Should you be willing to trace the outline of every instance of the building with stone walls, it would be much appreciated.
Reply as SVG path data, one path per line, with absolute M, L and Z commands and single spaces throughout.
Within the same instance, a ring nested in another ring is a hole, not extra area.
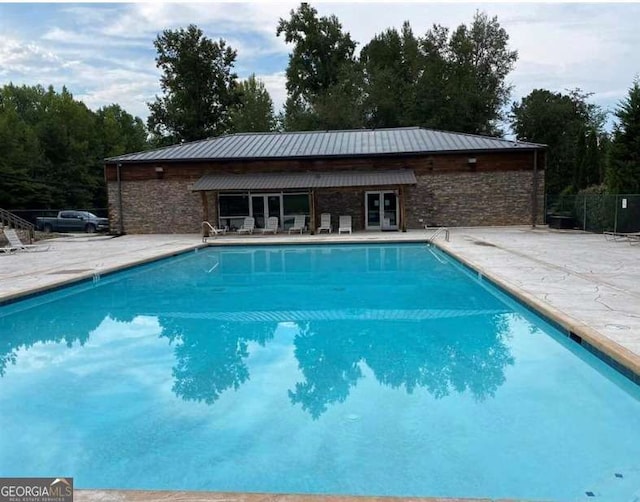
M 354 230 L 396 231 L 429 226 L 517 225 L 538 223 L 542 220 L 545 152 L 544 145 L 473 135 L 418 128 L 394 129 L 235 134 L 105 159 L 111 230 L 116 233 L 181 233 L 200 232 L 202 220 L 232 230 L 238 228 L 246 216 L 253 216 L 259 229 L 270 215 L 278 217 L 280 230 L 287 230 L 292 224 L 295 215 L 304 214 L 310 232 L 319 226 L 321 213 L 330 213 L 333 227 L 337 228 L 339 215 L 351 215 Z

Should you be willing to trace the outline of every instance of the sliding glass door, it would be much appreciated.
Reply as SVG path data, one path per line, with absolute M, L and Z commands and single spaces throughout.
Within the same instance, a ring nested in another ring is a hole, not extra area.
M 282 194 L 252 194 L 251 199 L 252 216 L 255 218 L 255 224 L 257 228 L 264 228 L 268 217 L 278 217 L 280 227 L 282 224 Z
M 365 228 L 368 230 L 398 230 L 398 215 L 399 211 L 397 194 L 393 191 L 375 191 L 375 192 L 365 192 Z

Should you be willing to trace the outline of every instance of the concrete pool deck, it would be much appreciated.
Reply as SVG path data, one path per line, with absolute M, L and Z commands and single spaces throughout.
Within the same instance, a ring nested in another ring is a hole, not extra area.
M 570 231 L 556 231 L 545 228 L 504 227 L 500 228 L 451 228 L 451 242 L 436 241 L 440 247 L 556 321 L 565 328 L 634 371 L 640 374 L 640 245 L 608 241 L 601 235 Z M 118 237 L 79 235 L 50 240 L 51 248 L 48 252 L 20 253 L 0 256 L 0 302 L 12 300 L 24 295 L 141 263 L 203 247 L 199 235 L 130 235 Z M 253 502 L 264 501 L 309 502 L 318 500 L 351 501 L 386 500 L 379 497 L 317 497 L 297 495 L 89 490 L 78 490 L 75 498 L 80 501 L 123 500 L 242 501 Z M 403 233 L 358 233 L 351 235 L 308 235 L 244 236 L 228 235 L 209 239 L 209 245 L 345 243 L 350 242 L 377 243 L 405 241 L 410 242 L 424 242 L 432 234 L 423 230 Z M 412 498 L 403 500 L 427 501 L 492 500 L 476 499 Z

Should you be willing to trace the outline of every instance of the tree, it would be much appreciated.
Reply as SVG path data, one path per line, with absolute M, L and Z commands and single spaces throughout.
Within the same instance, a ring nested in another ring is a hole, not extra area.
M 286 42 L 294 45 L 286 71 L 288 98 L 285 107 L 284 125 L 287 130 L 297 129 L 301 130 L 343 127 L 356 127 L 361 123 L 360 76 L 354 56 L 356 44 L 347 33 L 343 33 L 341 24 L 335 16 L 317 18 L 317 11 L 306 3 L 301 3 L 299 9 L 290 11 L 290 20 L 280 19 L 276 33 L 278 37 L 283 34 Z
M 90 208 L 105 207 L 107 200 L 103 169 L 103 157 L 144 149 L 146 145 L 146 133 L 141 119 L 132 117 L 117 105 L 108 106 L 94 113 L 81 102 L 74 99 L 71 93 L 65 88 L 57 93 L 51 85 L 47 90 L 43 86 L 19 87 L 10 84 L 0 88 L 0 207 L 15 209 L 64 208 Z
M 273 131 L 276 126 L 276 122 L 273 109 L 273 103 L 264 83 L 253 74 L 246 80 L 241 82 L 238 87 L 239 99 L 239 104 L 235 107 L 231 113 L 231 129 L 235 132 L 262 132 Z
M 409 22 L 404 22 L 401 34 L 396 29 L 389 29 L 373 38 L 362 50 L 360 54 L 360 60 L 364 73 L 366 122 L 368 126 L 376 128 L 385 127 L 394 127 L 414 125 L 415 89 L 422 61 L 419 54 L 418 41 L 413 34 Z
M 10 104 L 0 105 L 0 207 L 19 208 L 31 205 L 33 200 L 37 198 L 38 189 L 41 188 L 46 191 L 47 187 L 34 185 L 32 176 L 42 160 L 38 140 L 33 130 L 19 115 L 15 107 Z
M 558 194 L 568 189 L 574 192 L 591 184 L 600 183 L 600 170 L 593 164 L 600 163 L 599 140 L 603 133 L 604 114 L 599 107 L 587 101 L 590 95 L 578 89 L 572 90 L 568 94 L 556 93 L 542 89 L 536 89 L 518 103 L 513 103 L 510 116 L 511 126 L 519 140 L 547 144 L 547 170 L 545 174 L 545 183 L 547 194 Z
M 98 109 L 96 113 L 96 122 L 97 134 L 101 138 L 102 148 L 101 156 L 105 158 L 143 150 L 147 148 L 147 132 L 143 121 L 138 117 L 134 117 L 121 108 L 120 105 L 114 104 Z
M 471 26 L 460 25 L 450 35 L 446 28 L 436 25 L 427 32 L 421 43 L 424 56 L 424 70 L 418 85 L 417 111 L 422 125 L 462 132 L 493 135 L 501 134 L 497 124 L 502 118 L 502 110 L 509 100 L 512 87 L 506 83 L 506 78 L 512 69 L 518 56 L 517 51 L 508 50 L 509 37 L 505 29 L 500 26 L 497 17 L 489 18 L 485 12 L 476 12 Z
M 374 127 L 389 127 L 415 125 L 469 133 L 497 135 L 501 133 L 497 125 L 503 118 L 503 109 L 509 99 L 512 87 L 505 82 L 517 59 L 517 52 L 509 49 L 507 32 L 500 26 L 497 17 L 489 18 L 486 13 L 476 12 L 470 26 L 460 25 L 451 33 L 447 27 L 435 25 L 422 37 L 416 38 L 408 22 L 404 23 L 401 33 L 391 29 L 373 38 L 361 51 L 360 61 L 364 69 L 366 98 L 365 105 L 367 123 Z
M 168 144 L 183 141 L 192 141 L 222 134 L 229 130 L 231 108 L 238 103 L 237 84 L 237 75 L 232 72 L 237 53 L 221 38 L 217 43 L 204 36 L 203 31 L 194 25 L 190 25 L 185 29 L 173 30 L 165 30 L 153 41 L 157 51 L 156 66 L 162 70 L 163 74 L 160 80 L 163 96 L 148 104 L 150 111 L 148 126 L 157 144 Z
M 610 149 L 610 162 L 606 177 L 607 186 L 612 193 L 640 193 L 640 80 L 636 78 L 626 97 L 618 106 L 615 112 L 618 122 L 615 127 Z

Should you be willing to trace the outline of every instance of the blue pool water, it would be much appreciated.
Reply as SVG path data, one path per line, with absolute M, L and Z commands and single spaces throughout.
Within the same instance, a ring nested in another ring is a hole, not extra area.
M 414 245 L 228 248 L 201 250 L 9 305 L 0 308 L 0 476 L 73 476 L 77 487 L 476 497 L 572 500 L 629 501 L 640 495 L 640 388 L 440 252 Z

